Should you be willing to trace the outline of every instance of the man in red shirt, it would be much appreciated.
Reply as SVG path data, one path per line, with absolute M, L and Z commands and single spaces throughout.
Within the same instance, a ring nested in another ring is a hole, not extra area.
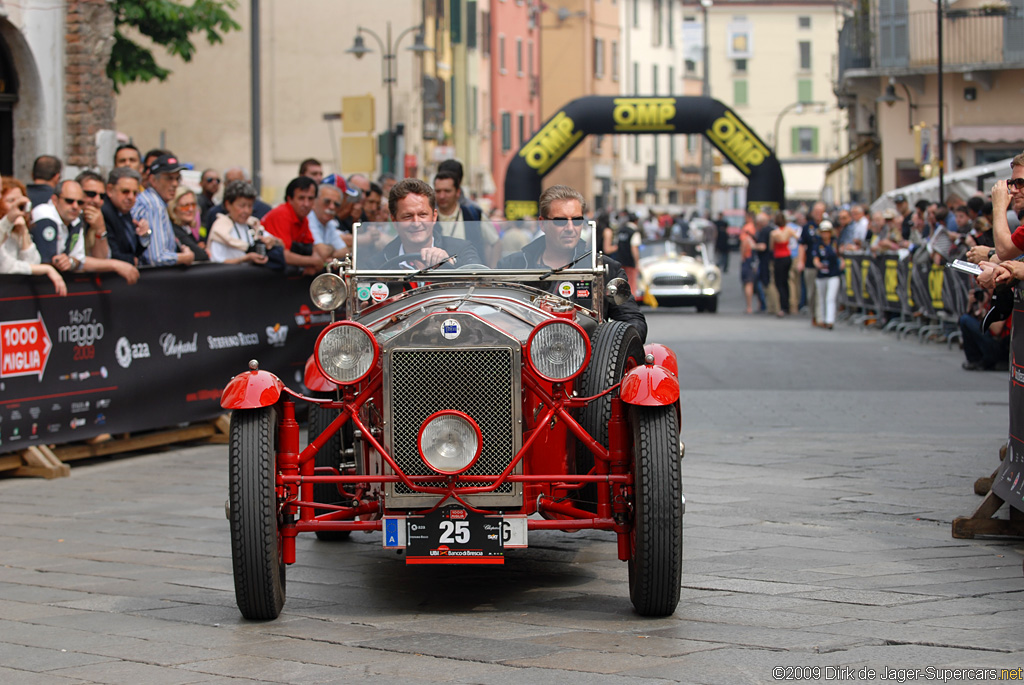
M 329 244 L 314 244 L 314 239 L 309 229 L 307 215 L 311 211 L 317 191 L 316 181 L 310 177 L 300 176 L 289 183 L 286 189 L 285 202 L 273 209 L 263 217 L 262 224 L 267 231 L 284 242 L 285 264 L 301 268 L 304 275 L 312 276 L 321 271 L 326 263 L 331 260 L 333 250 Z
M 1014 158 L 1011 163 L 1011 177 L 1009 181 L 998 180 L 992 189 L 991 194 L 993 209 L 993 235 L 997 256 L 1003 262 L 1014 259 L 1024 253 L 1024 226 L 1018 227 L 1012 233 L 1007 221 L 1007 209 L 1011 207 L 1017 212 L 1019 217 L 1024 209 L 1024 152 Z

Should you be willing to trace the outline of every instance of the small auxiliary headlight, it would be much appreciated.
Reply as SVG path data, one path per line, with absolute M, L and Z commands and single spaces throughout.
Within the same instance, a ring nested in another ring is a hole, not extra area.
M 421 426 L 418 437 L 418 446 L 421 458 L 428 467 L 436 472 L 448 475 L 455 475 L 470 469 L 478 458 L 482 448 L 482 436 L 480 428 L 472 418 L 462 412 L 451 410 L 442 410 L 430 415 Z
M 347 287 L 344 281 L 339 275 L 331 273 L 324 273 L 317 276 L 310 285 L 310 296 L 314 305 L 324 311 L 333 311 L 344 304 L 347 294 Z
M 591 351 L 589 337 L 577 324 L 563 319 L 551 319 L 539 325 L 533 332 L 527 342 L 528 358 L 532 367 L 541 377 L 554 382 L 564 382 L 578 375 L 585 367 Z
M 335 383 L 342 384 L 353 384 L 363 379 L 373 367 L 378 357 L 379 351 L 378 344 L 369 330 L 360 324 L 348 320 L 329 325 L 316 340 L 315 353 L 316 362 L 322 373 Z

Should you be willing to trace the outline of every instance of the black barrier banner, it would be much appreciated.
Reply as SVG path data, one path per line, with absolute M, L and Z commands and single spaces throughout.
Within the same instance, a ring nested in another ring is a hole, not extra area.
M 538 216 L 538 199 L 541 193 L 541 179 L 569 154 L 587 135 L 614 134 L 702 134 L 748 179 L 747 206 L 751 211 L 778 211 L 785 203 L 784 179 L 780 165 L 772 150 L 726 105 L 709 97 L 636 96 L 630 97 L 606 96 L 587 96 L 567 103 L 549 119 L 531 139 L 524 144 L 509 164 L 505 182 L 505 219 L 512 220 Z
M 308 278 L 286 278 L 277 273 L 247 265 L 198 265 L 190 267 L 145 270 L 135 286 L 112 274 L 69 276 L 67 297 L 56 297 L 47 278 L 0 276 L 0 453 L 24 449 L 35 443 L 51 444 L 78 441 L 105 433 L 135 432 L 213 418 L 221 413 L 219 401 L 222 388 L 232 376 L 246 370 L 249 359 L 258 359 L 261 367 L 278 375 L 289 387 L 300 389 L 303 367 L 318 334 L 330 319 L 329 314 L 309 308 Z
M 1007 454 L 991 487 L 992 492 L 1015 508 L 1024 511 L 1024 289 L 1019 283 L 1014 289 L 1014 306 L 1012 317 L 1011 354 L 1009 400 L 1009 440 Z

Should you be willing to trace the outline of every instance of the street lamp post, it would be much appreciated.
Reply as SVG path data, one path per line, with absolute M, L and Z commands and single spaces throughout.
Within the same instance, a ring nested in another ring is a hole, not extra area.
M 393 116 L 393 86 L 397 79 L 396 51 L 401 41 L 407 34 L 417 31 L 413 45 L 406 49 L 416 53 L 430 52 L 431 48 L 424 43 L 424 24 L 409 27 L 400 33 L 393 42 L 391 24 L 390 20 L 386 24 L 385 40 L 381 38 L 377 33 L 365 27 L 358 26 L 353 46 L 345 51 L 360 59 L 373 49 L 366 47 L 362 34 L 366 33 L 376 40 L 382 54 L 382 78 L 387 90 L 387 150 L 382 165 L 385 172 L 395 173 L 395 155 L 396 151 Z
M 783 108 L 778 115 L 774 123 L 772 143 L 777 159 L 779 156 L 779 150 L 778 146 L 779 132 L 780 125 L 783 118 L 789 111 L 797 110 L 797 114 L 802 113 L 802 108 L 808 106 L 827 107 L 827 103 L 818 101 L 802 102 L 798 101 Z
M 710 98 L 709 55 L 709 41 L 708 10 L 713 4 L 713 0 L 700 0 L 703 17 L 702 36 L 703 48 L 702 57 L 703 67 L 702 95 Z M 707 191 L 707 202 L 706 211 L 711 212 L 711 150 L 709 141 L 705 138 L 701 142 L 701 184 Z

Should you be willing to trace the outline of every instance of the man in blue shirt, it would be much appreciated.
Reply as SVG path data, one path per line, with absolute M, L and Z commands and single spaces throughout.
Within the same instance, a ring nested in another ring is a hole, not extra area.
M 194 261 L 195 255 L 190 249 L 179 244 L 175 236 L 167 209 L 167 203 L 173 199 L 181 179 L 180 170 L 186 167 L 173 155 L 162 155 L 149 165 L 149 187 L 139 195 L 130 213 L 135 220 L 147 220 L 151 232 L 150 241 L 141 258 L 142 264 L 151 266 L 188 265 Z

